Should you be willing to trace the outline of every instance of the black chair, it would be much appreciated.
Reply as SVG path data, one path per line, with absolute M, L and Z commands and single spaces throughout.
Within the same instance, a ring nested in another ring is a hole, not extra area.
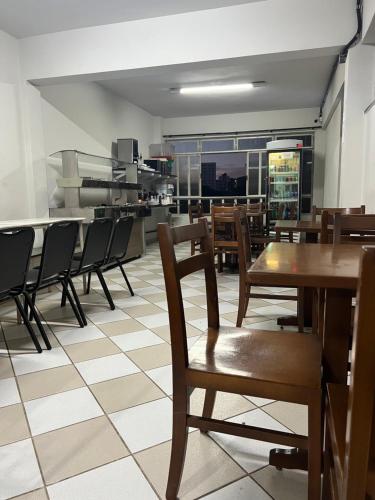
M 9 299 L 13 299 L 35 346 L 38 352 L 42 352 L 42 349 L 29 320 L 26 312 L 20 301 L 19 296 L 24 295 L 26 302 L 32 302 L 25 290 L 27 276 L 34 240 L 35 233 L 33 228 L 19 227 L 21 228 L 12 228 L 0 231 L 0 301 Z M 52 349 L 48 337 L 42 333 L 43 339 L 48 349 Z
M 115 223 L 108 249 L 108 253 L 105 262 L 101 267 L 101 272 L 103 273 L 113 269 L 119 267 L 121 271 L 128 288 L 131 295 L 134 296 L 134 293 L 128 279 L 123 266 L 128 247 L 129 242 L 134 220 L 133 217 L 121 217 Z M 89 293 L 90 289 L 91 272 L 89 274 L 86 293 Z
M 76 292 L 74 286 L 72 288 L 72 278 L 81 275 L 88 273 L 95 272 L 98 277 L 111 309 L 116 309 L 113 301 L 100 269 L 106 259 L 114 222 L 113 218 L 99 218 L 91 221 L 87 228 L 83 251 L 74 255 L 70 274 L 67 278 L 69 284 L 72 290 L 73 295 L 82 318 L 86 326 L 87 321 L 79 300 L 77 300 Z M 63 291 L 61 306 L 65 306 L 66 300 L 66 293 Z
M 84 322 L 68 289 L 68 285 L 74 249 L 75 249 L 79 227 L 77 222 L 73 221 L 62 221 L 49 225 L 45 233 L 41 258 L 40 266 L 29 271 L 26 286 L 26 291 L 32 294 L 32 300 L 28 301 L 31 311 L 30 317 L 34 318 L 42 335 L 45 335 L 44 329 L 42 325 L 38 314 L 35 307 L 36 294 L 38 290 L 57 284 L 61 284 L 80 326 L 84 328 Z M 74 292 L 77 301 L 80 303 L 73 284 L 71 281 L 71 286 Z

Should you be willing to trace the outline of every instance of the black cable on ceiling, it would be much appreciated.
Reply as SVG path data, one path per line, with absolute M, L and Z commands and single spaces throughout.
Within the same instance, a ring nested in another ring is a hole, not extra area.
M 321 122 L 322 120 L 323 109 L 328 95 L 329 90 L 331 85 L 338 66 L 346 61 L 349 49 L 358 43 L 359 39 L 361 38 L 363 22 L 362 17 L 362 8 L 363 0 L 357 0 L 356 5 L 357 27 L 356 32 L 352 38 L 344 47 L 340 52 L 335 61 L 330 74 L 329 78 L 322 101 L 320 107 L 319 121 Z

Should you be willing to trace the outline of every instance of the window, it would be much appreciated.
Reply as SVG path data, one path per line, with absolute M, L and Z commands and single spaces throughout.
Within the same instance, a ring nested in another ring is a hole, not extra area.
M 202 140 L 202 152 L 209 152 L 226 151 L 230 151 L 234 149 L 234 140 L 232 139 L 216 139 L 214 140 Z
M 202 196 L 227 196 L 246 195 L 246 153 L 217 153 L 219 154 L 202 155 L 202 172 L 201 176 L 202 186 Z
M 193 153 L 198 151 L 198 141 L 194 140 L 196 141 L 181 141 L 171 142 L 174 146 L 175 150 L 175 154 Z
M 272 139 L 272 137 L 253 137 L 251 138 L 242 138 L 238 139 L 238 149 L 241 150 L 262 149 L 266 149 L 267 142 L 270 142 Z

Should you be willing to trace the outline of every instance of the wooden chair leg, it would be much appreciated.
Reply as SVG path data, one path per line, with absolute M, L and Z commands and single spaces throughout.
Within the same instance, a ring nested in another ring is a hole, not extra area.
M 304 332 L 304 291 L 303 287 L 298 289 L 297 306 L 297 318 L 298 330 L 300 333 Z
M 212 416 L 213 411 L 215 403 L 216 395 L 216 390 L 207 389 L 206 390 L 203 409 L 202 416 L 206 418 L 211 418 Z
M 223 271 L 223 255 L 220 251 L 218 254 L 218 273 L 222 273 Z
M 251 288 L 249 287 L 245 287 L 245 289 L 240 293 L 237 320 L 236 326 L 241 328 L 243 320 L 246 315 L 247 310 L 249 301 L 249 297 Z
M 321 487 L 322 445 L 322 422 L 321 399 L 321 395 L 319 392 L 316 397 L 312 399 L 308 407 L 308 500 L 319 500 L 321 497 Z
M 195 242 L 193 241 L 191 241 L 191 254 L 192 256 L 195 255 Z
M 173 403 L 173 422 L 172 443 L 170 463 L 166 495 L 166 500 L 176 500 L 182 476 L 185 459 L 188 435 L 187 416 L 189 412 L 189 398 L 186 386 L 173 391 L 174 392 Z
M 331 448 L 329 436 L 326 429 L 325 443 L 324 447 L 323 472 L 322 496 L 323 500 L 332 500 L 331 487 L 330 483 L 331 455 Z

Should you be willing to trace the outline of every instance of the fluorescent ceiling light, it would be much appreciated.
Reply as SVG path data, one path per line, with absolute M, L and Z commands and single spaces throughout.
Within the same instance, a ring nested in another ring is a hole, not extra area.
M 255 86 L 251 83 L 242 83 L 240 84 L 234 84 L 214 85 L 191 87 L 184 87 L 179 89 L 180 94 L 190 95 L 201 94 L 210 94 L 231 93 L 242 92 L 251 90 Z

